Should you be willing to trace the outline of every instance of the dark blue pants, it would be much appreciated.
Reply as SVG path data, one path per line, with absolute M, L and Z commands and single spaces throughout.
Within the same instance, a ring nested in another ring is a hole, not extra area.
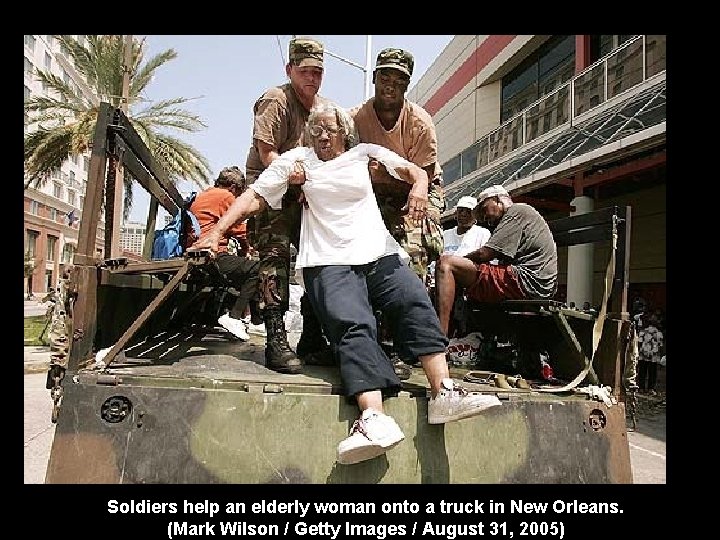
M 401 385 L 389 359 L 377 341 L 377 323 L 374 313 L 378 310 L 384 312 L 397 352 L 404 358 L 416 359 L 420 356 L 445 351 L 448 341 L 440 329 L 438 318 L 423 284 L 407 265 L 403 264 L 397 255 L 383 257 L 372 263 L 353 266 L 324 266 L 303 268 L 303 278 L 308 296 L 326 336 L 335 347 L 339 360 L 342 380 L 348 395 L 373 390 L 394 391 Z

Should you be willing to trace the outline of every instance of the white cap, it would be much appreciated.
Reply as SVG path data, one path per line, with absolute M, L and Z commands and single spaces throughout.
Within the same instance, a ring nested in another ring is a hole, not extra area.
M 477 206 L 477 200 L 474 198 L 476 197 L 468 196 L 461 197 L 456 205 L 456 208 L 466 208 L 472 210 Z
M 477 197 L 477 204 L 481 204 L 485 200 L 492 197 L 504 195 L 509 197 L 509 194 L 505 188 L 501 185 L 493 185 L 483 190 Z

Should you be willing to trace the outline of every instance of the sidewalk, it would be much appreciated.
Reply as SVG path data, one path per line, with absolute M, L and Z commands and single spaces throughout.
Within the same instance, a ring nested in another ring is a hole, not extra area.
M 51 357 L 51 352 L 50 347 L 40 346 L 26 346 L 24 349 L 24 374 L 46 372 L 50 363 Z
M 42 297 L 35 297 L 31 300 L 24 299 L 24 317 L 40 315 L 44 315 L 46 313 L 49 303 L 42 303 Z

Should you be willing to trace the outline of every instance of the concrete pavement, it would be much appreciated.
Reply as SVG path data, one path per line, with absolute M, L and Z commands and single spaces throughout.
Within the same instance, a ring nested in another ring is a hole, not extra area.
M 52 402 L 49 392 L 45 387 L 46 379 L 45 373 L 29 373 L 24 376 L 24 484 L 44 484 L 52 441 L 55 431 L 55 425 L 51 421 Z
M 31 300 L 24 299 L 24 316 L 26 317 L 30 316 L 45 315 L 48 303 L 43 303 L 39 298 L 35 298 Z

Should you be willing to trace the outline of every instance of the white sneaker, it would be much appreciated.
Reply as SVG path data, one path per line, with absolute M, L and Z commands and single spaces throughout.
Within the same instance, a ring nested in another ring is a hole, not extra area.
M 250 322 L 246 323 L 247 332 L 250 334 L 260 335 L 258 336 L 266 337 L 267 335 L 266 329 L 264 323 L 256 325 Z
M 338 464 L 353 464 L 379 456 L 399 443 L 404 439 L 404 434 L 392 417 L 371 409 L 366 409 L 354 423 L 347 438 L 339 443 L 337 450 L 338 454 Z
M 475 393 L 470 393 L 451 379 L 443 379 L 440 391 L 436 397 L 429 400 L 428 405 L 428 423 L 433 424 L 441 424 L 476 415 L 490 407 L 502 405 L 497 396 Z
M 219 324 L 239 339 L 245 341 L 249 340 L 249 336 L 246 330 L 245 325 L 242 320 L 233 318 L 226 313 L 219 318 L 218 321 Z

